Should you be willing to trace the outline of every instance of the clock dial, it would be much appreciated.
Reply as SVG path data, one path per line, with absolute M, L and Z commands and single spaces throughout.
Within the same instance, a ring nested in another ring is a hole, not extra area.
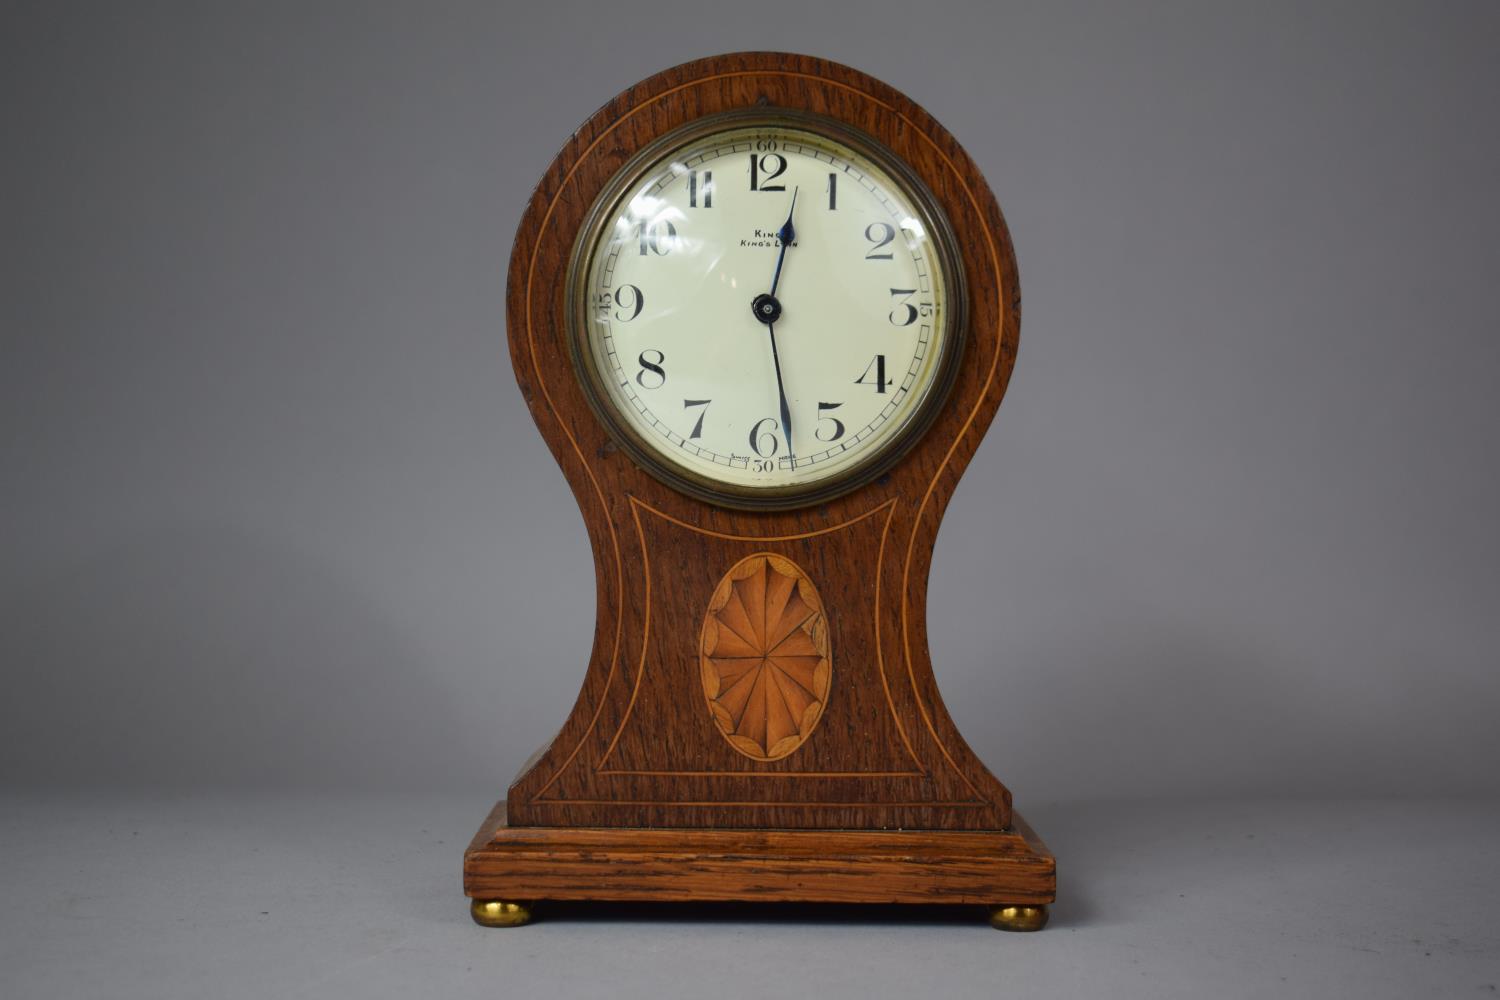
M 581 357 L 601 410 L 647 465 L 707 489 L 741 498 L 803 496 L 854 484 L 918 433 L 956 359 L 957 270 L 945 224 L 918 182 L 904 175 L 888 155 L 801 123 L 732 125 L 687 139 L 619 177 L 574 259 Z

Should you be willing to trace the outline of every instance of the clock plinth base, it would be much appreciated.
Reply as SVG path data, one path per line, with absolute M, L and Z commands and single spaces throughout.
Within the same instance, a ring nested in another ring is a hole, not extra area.
M 503 802 L 495 806 L 464 855 L 464 890 L 477 907 L 494 900 L 540 900 L 701 902 L 722 901 L 979 905 L 990 907 L 992 924 L 1009 929 L 1039 929 L 1046 922 L 1046 905 L 1055 899 L 1055 862 L 1052 854 L 1017 814 L 1012 830 L 1002 831 L 679 829 L 508 827 Z

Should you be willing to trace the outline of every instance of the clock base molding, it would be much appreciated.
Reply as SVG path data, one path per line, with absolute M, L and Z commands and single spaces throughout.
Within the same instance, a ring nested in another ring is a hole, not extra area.
M 479 918 L 482 912 L 520 903 L 529 917 L 531 903 L 549 900 L 687 902 L 724 901 L 980 905 L 1022 915 L 1017 919 L 992 921 L 1005 929 L 1039 929 L 1056 892 L 1054 856 L 1018 814 L 1007 831 L 688 829 L 517 827 L 507 826 L 505 802 L 496 805 L 464 854 L 464 888 L 479 922 L 487 926 L 513 926 L 524 921 L 496 922 Z

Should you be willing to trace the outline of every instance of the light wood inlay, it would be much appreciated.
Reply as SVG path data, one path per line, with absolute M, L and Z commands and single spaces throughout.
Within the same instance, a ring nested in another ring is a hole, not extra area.
M 702 627 L 700 643 L 702 685 L 713 720 L 732 748 L 757 761 L 772 761 L 790 755 L 807 740 L 823 714 L 832 680 L 828 632 L 820 598 L 808 576 L 788 559 L 765 552 L 742 559 L 725 575 L 713 593 Z

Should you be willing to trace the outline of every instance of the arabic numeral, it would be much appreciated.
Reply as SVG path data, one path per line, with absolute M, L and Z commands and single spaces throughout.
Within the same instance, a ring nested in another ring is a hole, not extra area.
M 750 191 L 772 192 L 785 191 L 785 184 L 769 184 L 787 170 L 787 160 L 777 152 L 767 154 L 750 154 Z
M 617 288 L 612 297 L 613 304 L 619 307 L 614 314 L 616 319 L 622 322 L 630 322 L 639 316 L 643 308 L 644 302 L 644 295 L 636 285 L 626 284 Z M 604 305 L 608 308 L 610 296 L 606 295 Z M 627 315 L 620 310 L 629 311 Z
M 644 389 L 659 389 L 665 384 L 666 376 L 663 365 L 665 360 L 663 352 L 653 349 L 648 349 L 641 352 L 638 357 L 638 363 L 641 370 L 635 375 L 635 381 Z
M 640 222 L 633 231 L 639 238 L 639 256 L 646 256 L 649 250 L 658 255 L 665 255 L 675 248 L 677 239 L 677 232 L 674 225 L 668 219 L 649 224 L 644 221 Z
M 836 417 L 829 415 L 825 415 L 825 411 L 833 410 L 842 406 L 843 402 L 818 402 L 818 426 L 815 432 L 815 437 L 819 440 L 828 443 L 837 442 L 844 434 L 846 429 L 844 423 Z M 828 435 L 824 436 L 824 427 L 825 423 L 832 425 Z
M 707 399 L 695 400 L 686 398 L 683 402 L 685 411 L 699 405 L 703 408 L 698 413 L 697 419 L 688 438 L 695 439 L 701 438 L 706 410 L 713 400 Z
M 777 422 L 775 417 L 766 417 L 757 422 L 750 430 L 749 443 L 751 448 L 759 458 L 768 459 L 775 455 L 779 447 L 780 439 L 773 433 Z M 772 429 L 765 429 L 768 423 Z
M 894 255 L 890 252 L 880 253 L 876 252 L 889 245 L 894 241 L 896 233 L 895 228 L 887 223 L 879 222 L 868 225 L 864 232 L 865 238 L 873 244 L 872 248 L 865 254 L 865 259 L 872 260 L 892 260 Z
M 701 207 L 706 209 L 712 207 L 713 184 L 712 179 L 712 171 L 704 171 L 700 177 L 698 170 L 690 170 L 688 176 L 689 208 L 698 208 L 701 194 Z
M 855 384 L 874 386 L 876 393 L 885 394 L 887 389 L 894 382 L 886 378 L 886 357 L 883 353 L 875 356 L 860 377 L 855 380 Z M 874 375 L 873 381 L 870 377 L 873 371 Z
M 890 292 L 893 298 L 900 300 L 893 306 L 888 318 L 893 325 L 900 326 L 909 326 L 919 317 L 919 308 L 908 300 L 916 293 L 916 289 L 907 289 L 891 288 Z

